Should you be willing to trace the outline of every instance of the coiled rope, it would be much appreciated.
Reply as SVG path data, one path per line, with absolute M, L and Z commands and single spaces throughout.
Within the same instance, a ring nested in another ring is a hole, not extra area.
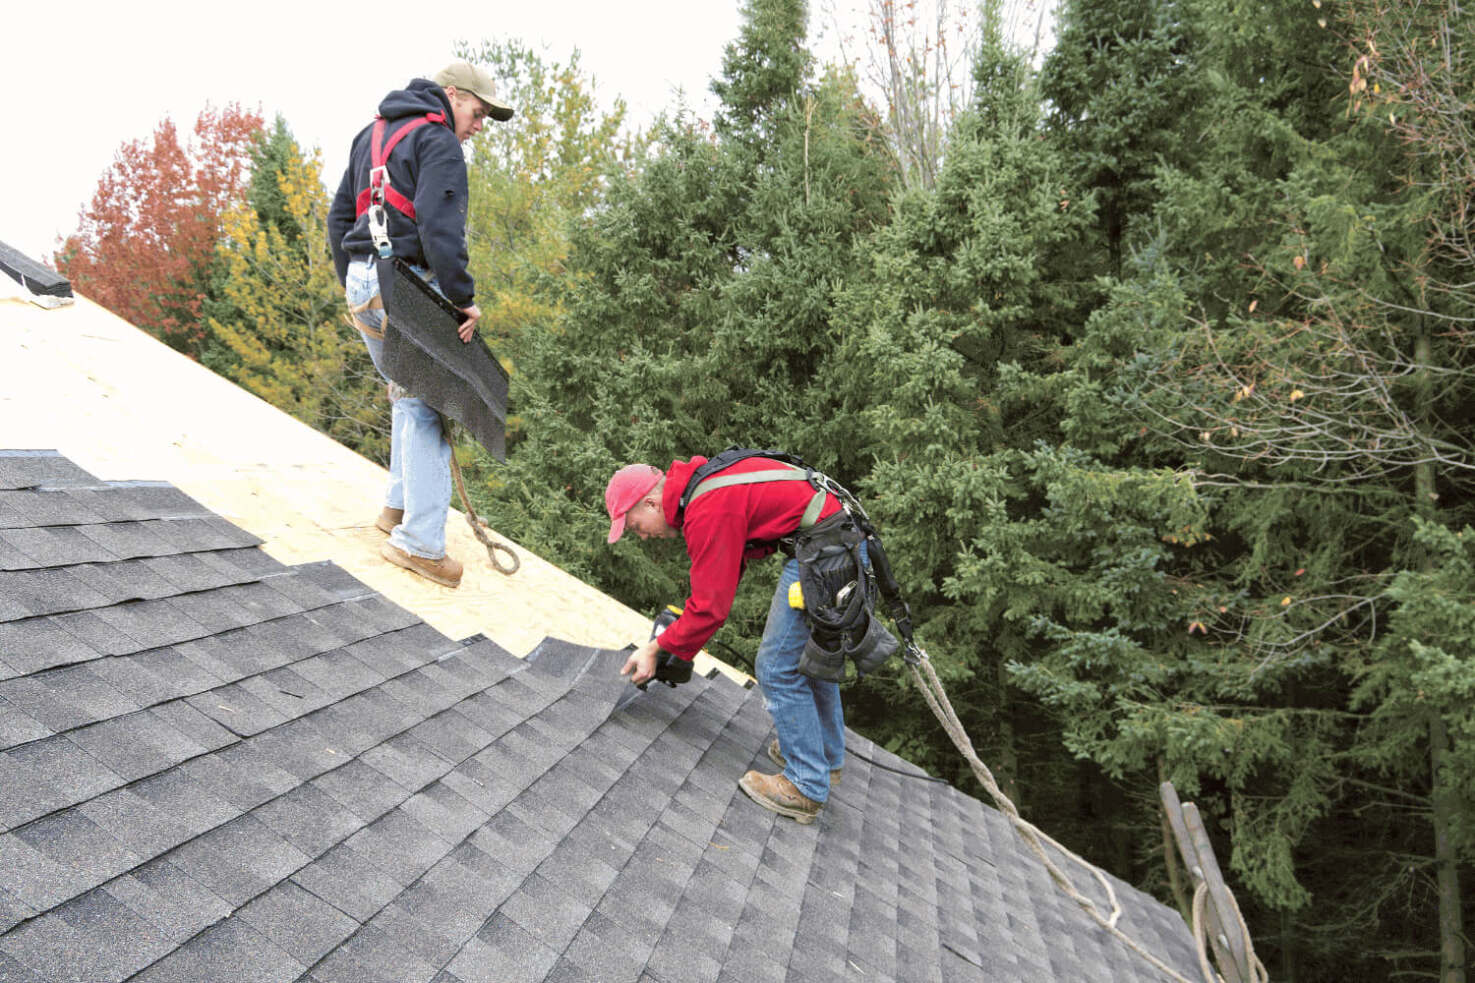
M 514 574 L 520 567 L 520 559 L 513 549 L 506 544 L 491 540 L 486 531 L 488 527 L 480 520 L 470 502 L 465 486 L 462 474 L 453 443 L 451 443 L 451 457 L 452 473 L 458 494 L 465 510 L 465 517 L 475 536 L 486 548 L 490 562 L 496 570 L 506 575 Z M 510 566 L 504 566 L 497 556 L 495 551 L 503 551 L 510 559 Z M 443 433 L 449 434 L 446 418 L 442 416 Z

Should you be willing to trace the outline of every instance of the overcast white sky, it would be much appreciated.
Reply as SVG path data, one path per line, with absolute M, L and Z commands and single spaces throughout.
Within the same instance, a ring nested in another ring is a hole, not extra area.
M 147 138 L 166 115 L 186 134 L 207 102 L 218 107 L 233 102 L 285 118 L 302 145 L 322 148 L 328 184 L 336 186 L 352 135 L 367 121 L 384 93 L 444 65 L 458 40 L 518 38 L 561 62 L 577 48 L 605 103 L 621 94 L 639 123 L 676 104 L 678 89 L 703 116 L 712 110 L 707 82 L 720 71 L 722 51 L 739 29 L 739 0 L 544 0 L 533 4 L 512 2 L 417 4 L 401 0 L 275 0 L 214 4 L 190 0 L 75 0 L 69 3 L 23 0 L 8 4 L 0 28 L 0 240 L 37 259 L 52 253 L 58 236 L 75 230 L 77 215 L 124 141 Z M 863 28 L 868 0 L 812 0 L 811 46 L 824 57 L 849 25 Z

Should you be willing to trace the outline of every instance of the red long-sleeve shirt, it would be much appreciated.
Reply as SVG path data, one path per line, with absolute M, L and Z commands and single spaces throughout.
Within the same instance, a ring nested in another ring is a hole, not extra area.
M 805 481 L 774 481 L 734 485 L 705 492 L 690 504 L 679 524 L 675 513 L 693 472 L 708 460 L 700 455 L 685 462 L 676 459 L 667 471 L 662 501 L 665 521 L 682 532 L 690 560 L 690 593 L 683 607 L 683 614 L 658 637 L 660 647 L 682 659 L 692 659 L 728 618 L 746 560 L 763 557 L 774 551 L 773 545 L 749 548 L 749 542 L 771 543 L 796 531 L 815 490 Z M 739 462 L 718 473 L 724 475 L 783 468 L 783 463 L 756 456 Z M 827 494 L 819 518 L 834 514 L 841 506 L 835 496 Z

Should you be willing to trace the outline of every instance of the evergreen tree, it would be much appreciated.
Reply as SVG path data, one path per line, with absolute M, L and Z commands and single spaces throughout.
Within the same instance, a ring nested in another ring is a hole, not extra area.
M 303 154 L 281 116 L 269 134 L 259 140 L 253 153 L 253 171 L 247 195 L 225 214 L 220 254 L 224 269 L 223 302 L 208 323 L 218 346 L 205 360 L 217 371 L 299 419 L 369 457 L 385 463 L 388 455 L 388 405 L 384 386 L 372 367 L 357 330 L 347 321 L 343 297 L 325 242 L 328 201 L 317 153 Z
M 1180 629 L 1133 656 L 1113 637 L 1053 617 L 1039 624 L 1054 645 L 1016 679 L 1060 711 L 1066 742 L 1119 776 L 1148 780 L 1155 763 L 1213 818 L 1261 947 L 1276 951 L 1286 978 L 1368 978 L 1431 963 L 1442 942 L 1445 979 L 1461 973 L 1457 882 L 1463 722 L 1459 686 L 1430 687 L 1432 663 L 1447 670 L 1462 657 L 1459 598 L 1445 588 L 1462 568 L 1446 532 L 1469 522 L 1470 442 L 1453 422 L 1470 402 L 1468 348 L 1452 326 L 1461 309 L 1457 293 L 1421 291 L 1419 284 L 1461 282 L 1425 243 L 1430 227 L 1451 227 L 1427 190 L 1449 182 L 1389 138 L 1411 122 L 1405 107 L 1348 113 L 1347 92 L 1369 103 L 1351 52 L 1312 6 L 1245 11 L 1209 3 L 1183 8 L 1197 44 L 1187 57 L 1206 93 L 1203 110 L 1175 124 L 1189 135 L 1214 133 L 1177 158 L 1163 155 L 1151 177 L 1136 254 L 1065 360 L 1079 387 L 1064 425 L 1074 441 L 1125 461 L 1174 467 L 1208 510 L 1170 562 Z M 1454 628 L 1450 650 L 1415 641 L 1412 625 Z M 1409 22 L 1378 10 L 1386 46 Z M 1436 590 L 1451 602 L 1437 614 L 1417 600 L 1419 589 Z M 1435 823 L 1418 830 L 1403 815 L 1420 802 Z M 1114 681 L 1123 674 L 1151 684 L 1128 699 Z M 1422 878 L 1439 889 L 1411 901 Z
M 459 45 L 457 55 L 482 65 L 498 82 L 500 96 L 517 110 L 511 121 L 489 124 L 470 143 L 468 169 L 470 193 L 467 233 L 471 269 L 477 278 L 478 304 L 482 311 L 480 332 L 507 364 L 515 364 L 526 332 L 544 330 L 557 318 L 555 292 L 546 288 L 548 278 L 560 276 L 569 247 L 568 226 L 599 202 L 605 173 L 618 167 L 640 141 L 622 134 L 626 106 L 618 98 L 607 114 L 597 107 L 594 80 L 584 73 L 576 50 L 566 64 L 549 60 L 518 41 L 484 42 L 478 47 Z
M 1194 64 L 1198 53 L 1190 0 L 1076 0 L 1061 6 L 1057 42 L 1043 64 L 1040 93 L 1052 108 L 1049 120 L 1054 139 L 1069 160 L 1078 185 L 1097 193 L 1099 222 L 1091 260 L 1093 271 L 1120 278 L 1125 257 L 1151 235 L 1155 172 L 1163 162 L 1178 163 L 1191 146 L 1188 129 L 1180 124 L 1202 100 L 1204 87 Z
M 973 696 L 957 702 L 970 732 L 978 736 L 1010 794 L 1018 798 L 1014 720 L 1002 666 L 1019 654 L 1017 636 L 1001 623 L 1005 598 L 981 595 L 970 574 L 984 558 L 982 540 L 1005 515 L 1019 485 L 1009 450 L 1014 440 L 1027 447 L 1051 430 L 1030 398 L 1014 404 L 1000 399 L 1000 376 L 1021 364 L 1035 364 L 1055 349 L 1060 296 L 1045 277 L 1054 249 L 1076 237 L 1090 212 L 1068 189 L 1063 162 L 1042 139 L 1027 66 L 994 36 L 985 39 L 976 68 L 975 102 L 954 127 L 935 189 L 911 188 L 897 197 L 894 220 L 874 238 L 869 275 L 853 278 L 846 294 L 846 313 L 861 327 L 846 338 L 829 387 L 845 398 L 835 441 L 876 462 L 864 485 L 940 672 Z M 910 717 L 921 733 L 889 735 L 891 743 L 948 772 L 958 773 L 958 763 L 939 744 L 921 701 L 878 682 L 870 687 L 875 702 L 852 701 L 860 718 Z M 887 715 L 883 708 L 896 699 L 911 700 L 907 715 Z
M 675 457 L 714 453 L 730 443 L 783 447 L 836 470 L 841 454 L 830 439 L 832 402 L 821 390 L 826 362 L 848 326 L 837 317 L 834 291 L 857 268 L 861 237 L 885 218 L 889 174 L 871 115 L 844 74 L 809 79 L 802 4 L 786 0 L 756 0 L 746 6 L 742 34 L 728 47 L 723 77 L 712 85 L 723 98 L 715 130 L 684 115 L 661 122 L 631 168 L 610 174 L 603 198 L 574 231 L 556 327 L 533 336 L 512 393 L 525 424 L 496 503 L 499 527 L 640 608 L 652 609 L 686 595 L 685 566 L 677 550 L 655 556 L 627 543 L 611 550 L 603 544 L 602 487 L 616 466 L 637 459 L 665 466 Z M 760 630 L 768 591 L 749 576 L 725 637 L 749 652 Z

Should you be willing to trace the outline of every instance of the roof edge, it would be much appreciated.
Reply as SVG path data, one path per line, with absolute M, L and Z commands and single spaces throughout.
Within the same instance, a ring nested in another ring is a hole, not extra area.
M 27 256 L 4 242 L 0 242 L 0 268 L 36 298 L 50 298 L 50 301 L 37 301 L 44 306 L 57 306 L 72 302 L 74 295 L 70 281 L 55 270 Z

